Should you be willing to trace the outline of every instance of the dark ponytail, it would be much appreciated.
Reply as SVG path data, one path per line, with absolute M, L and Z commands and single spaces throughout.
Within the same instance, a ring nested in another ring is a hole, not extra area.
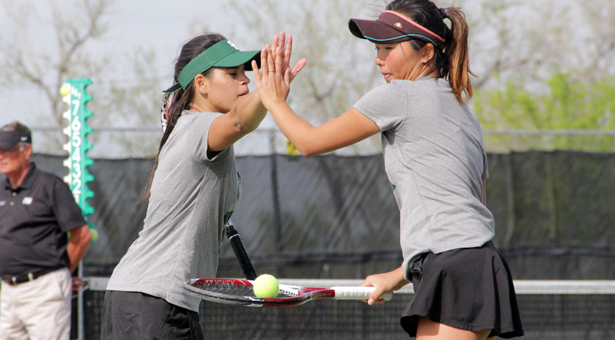
M 452 90 L 458 100 L 463 104 L 462 92 L 465 92 L 467 98 L 471 98 L 473 94 L 472 86 L 469 77 L 470 74 L 474 75 L 471 71 L 469 63 L 468 46 L 468 41 L 469 29 L 465 19 L 465 15 L 460 8 L 454 7 L 450 7 L 442 10 L 446 13 L 448 19 L 452 22 L 452 38 L 447 40 L 444 50 L 445 58 L 448 62 L 448 67 L 445 74 L 441 70 L 441 76 L 448 78 Z
M 157 169 L 160 152 L 171 134 L 177 122 L 183 111 L 189 110 L 194 97 L 193 80 L 186 86 L 185 90 L 181 88 L 173 93 L 165 94 L 164 100 L 168 106 L 166 115 L 167 125 L 160 143 L 157 155 L 156 154 L 154 165 L 150 173 L 148 181 L 148 186 L 144 195 L 137 203 L 147 202 L 150 196 L 150 191 L 156 169 Z M 193 38 L 182 47 L 180 54 L 175 63 L 173 84 L 177 83 L 178 79 L 180 73 L 187 64 L 201 53 L 218 42 L 227 39 L 223 36 L 216 33 L 208 33 Z M 210 69 L 202 73 L 205 77 L 209 73 Z
M 441 77 L 448 80 L 453 93 L 460 103 L 465 103 L 462 96 L 464 92 L 469 99 L 473 94 L 469 74 L 475 75 L 470 71 L 468 51 L 468 39 L 469 29 L 463 12 L 458 7 L 439 8 L 432 2 L 428 0 L 395 0 L 387 5 L 387 9 L 401 14 L 438 35 L 446 40 L 443 50 L 434 45 L 436 67 Z M 428 42 L 415 39 L 408 42 L 417 51 L 421 50 Z M 443 20 L 448 18 L 452 24 L 450 30 Z

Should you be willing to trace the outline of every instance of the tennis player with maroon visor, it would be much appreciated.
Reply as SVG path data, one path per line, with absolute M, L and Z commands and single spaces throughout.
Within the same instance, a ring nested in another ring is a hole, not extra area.
M 349 30 L 356 36 L 374 43 L 376 48 L 376 63 L 387 83 L 368 92 L 349 110 L 327 123 L 314 127 L 296 115 L 285 101 L 282 80 L 276 83 L 278 92 L 259 90 L 263 102 L 282 131 L 304 156 L 317 155 L 356 143 L 377 133 L 381 133 L 385 168 L 400 210 L 400 237 L 404 260 L 399 268 L 390 272 L 368 276 L 362 285 L 376 288 L 367 303 L 382 302 L 379 296 L 412 282 L 416 293 L 401 319 L 402 328 L 418 339 L 490 339 L 495 337 L 510 338 L 523 335 L 512 279 L 507 264 L 491 241 L 494 235 L 494 217 L 486 206 L 484 181 L 488 176 L 487 161 L 479 121 L 463 100 L 472 96 L 467 46 L 468 26 L 460 8 L 439 8 L 429 0 L 397 0 L 389 3 L 377 20 L 350 19 Z M 446 25 L 445 20 L 450 20 L 451 28 Z M 275 58 L 271 51 L 268 59 Z

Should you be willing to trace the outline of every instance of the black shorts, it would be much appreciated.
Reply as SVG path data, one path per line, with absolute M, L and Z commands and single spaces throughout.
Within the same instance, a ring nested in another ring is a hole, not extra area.
M 202 340 L 204 336 L 199 321 L 198 313 L 171 304 L 160 298 L 138 292 L 108 291 L 105 294 L 101 324 L 101 340 L 116 340 L 122 339 L 139 340 L 151 340 L 155 339 L 166 340 Z
M 427 253 L 411 264 L 410 268 L 415 294 L 401 318 L 401 325 L 411 337 L 415 337 L 419 316 L 423 316 L 433 321 L 457 328 L 473 331 L 491 329 L 490 337 L 513 338 L 524 334 L 522 327 L 512 279 L 507 263 L 492 243 L 488 242 L 483 247 L 458 249 L 437 254 Z

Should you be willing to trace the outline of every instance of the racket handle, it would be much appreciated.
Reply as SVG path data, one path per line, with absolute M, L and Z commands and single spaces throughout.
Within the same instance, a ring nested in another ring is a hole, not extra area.
M 236 230 L 233 224 L 229 223 L 226 227 L 226 234 L 229 240 L 229 242 L 233 250 L 246 279 L 251 280 L 255 280 L 257 276 L 250 259 L 241 240 L 240 236 Z
M 330 289 L 335 290 L 335 299 L 344 300 L 367 300 L 376 289 L 373 287 L 331 287 Z M 392 292 L 386 292 L 379 297 L 389 302 L 392 298 Z

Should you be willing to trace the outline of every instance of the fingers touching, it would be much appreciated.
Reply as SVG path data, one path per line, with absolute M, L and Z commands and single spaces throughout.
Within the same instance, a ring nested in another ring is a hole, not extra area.
M 288 86 L 292 82 L 299 72 L 304 68 L 307 63 L 307 59 L 300 59 L 291 69 L 290 65 L 290 61 L 292 54 L 293 39 L 291 35 L 286 35 L 285 32 L 281 32 L 279 36 L 275 35 L 271 45 L 266 45 L 261 51 L 261 66 L 260 75 L 262 76 L 266 73 L 275 72 L 283 77 L 284 81 Z M 255 75 L 258 73 L 256 64 L 253 60 L 252 67 L 255 71 Z M 260 79 L 256 78 L 258 82 Z
M 285 101 L 291 83 L 296 76 L 308 62 L 304 59 L 300 60 L 292 69 L 290 66 L 290 60 L 292 53 L 292 36 L 281 32 L 279 36 L 276 35 L 273 39 L 271 45 L 267 44 L 261 51 L 260 55 L 261 61 L 260 66 L 260 70 L 257 69 L 257 63 L 253 60 L 252 67 L 259 92 L 264 104 L 275 98 L 283 98 Z
M 284 77 L 287 84 L 290 84 L 296 76 L 303 68 L 306 65 L 307 61 L 306 59 L 301 59 L 294 67 L 290 68 L 290 62 L 292 54 L 293 43 L 293 39 L 291 35 L 286 35 L 286 33 L 282 31 L 279 36 L 275 36 L 270 50 L 275 54 L 273 59 L 277 59 L 277 52 L 279 48 L 281 56 L 281 67 L 280 69 Z M 290 71 L 288 75 L 285 74 Z

